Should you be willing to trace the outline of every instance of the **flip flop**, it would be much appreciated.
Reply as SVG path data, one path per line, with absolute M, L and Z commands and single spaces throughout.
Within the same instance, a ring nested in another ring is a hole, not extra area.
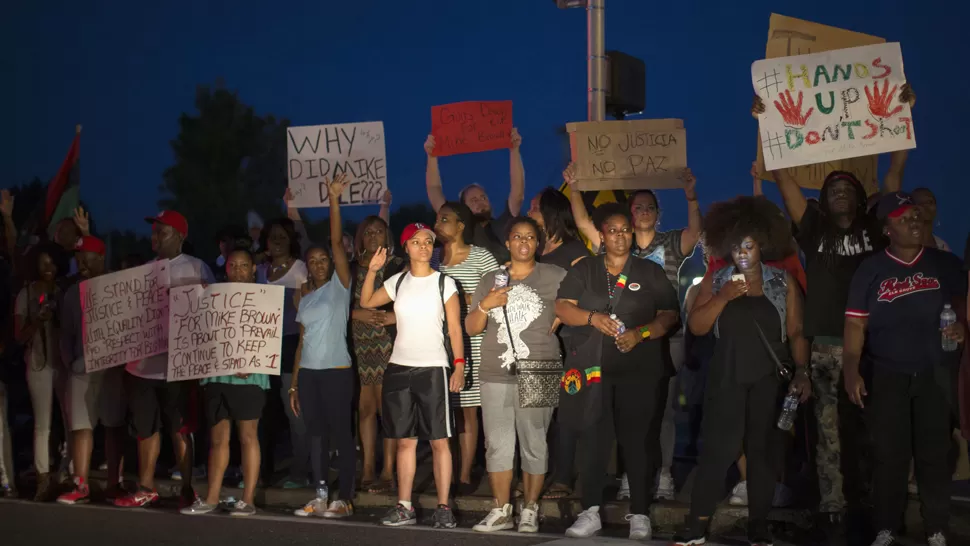
M 560 499 L 568 497 L 572 494 L 572 489 L 563 484 L 555 483 L 542 495 L 542 499 Z

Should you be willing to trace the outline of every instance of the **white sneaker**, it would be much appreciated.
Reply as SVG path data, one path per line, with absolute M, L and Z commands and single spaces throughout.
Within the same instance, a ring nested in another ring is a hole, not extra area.
M 897 543 L 891 531 L 887 530 L 882 530 L 884 531 L 880 531 L 871 546 L 889 546 Z M 945 545 L 945 541 L 943 544 Z
M 648 540 L 652 538 L 652 528 L 650 519 L 647 515 L 635 514 L 629 514 L 625 516 L 625 520 L 630 522 L 630 527 L 629 540 Z
M 748 506 L 748 497 L 746 481 L 741 481 L 733 488 L 729 500 L 729 504 L 733 506 Z
M 927 542 L 928 546 L 946 546 L 947 542 L 945 536 L 939 532 L 927 538 Z
M 473 531 L 485 533 L 513 529 L 515 526 L 512 514 L 512 504 L 506 504 L 500 508 L 493 508 L 486 517 L 473 527 Z
M 537 503 L 532 503 L 527 505 L 520 510 L 518 527 L 517 529 L 519 533 L 537 533 L 539 529 L 538 518 L 539 507 Z
M 327 499 L 315 498 L 303 507 L 294 511 L 294 516 L 305 517 L 323 517 L 327 509 Z
M 790 506 L 793 501 L 793 492 L 789 487 L 782 483 L 777 483 L 774 493 L 773 500 L 773 507 L 782 508 Z
M 621 479 L 621 484 L 616 497 L 618 501 L 627 500 L 631 498 L 628 476 L 625 472 Z
M 659 472 L 655 497 L 656 500 L 675 500 L 676 496 L 675 485 L 673 478 L 669 470 L 664 469 Z
M 587 538 L 596 535 L 602 528 L 601 519 L 599 513 L 599 506 L 594 506 L 580 513 L 573 524 L 565 533 L 567 537 L 576 538 Z

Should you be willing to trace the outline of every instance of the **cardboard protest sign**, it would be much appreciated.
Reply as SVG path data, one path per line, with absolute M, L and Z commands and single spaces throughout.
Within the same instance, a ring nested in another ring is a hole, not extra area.
M 905 81 L 901 51 L 898 43 L 888 43 L 782 58 L 756 61 L 751 68 L 752 81 L 767 110 L 759 116 L 761 139 L 766 169 L 774 170 L 912 148 L 916 146 L 909 104 L 898 99 Z
M 204 288 L 200 285 L 172 288 L 170 295 L 170 313 L 168 347 L 168 381 L 179 381 L 228 375 L 259 373 L 279 376 L 282 333 L 282 321 L 285 289 L 281 286 L 246 283 L 219 283 Z
M 140 266 L 82 281 L 79 286 L 81 301 L 84 356 L 86 372 L 91 372 L 122 365 L 166 352 L 168 348 L 169 277 L 168 260 L 161 260 Z
M 432 134 L 435 139 L 434 156 L 442 156 L 479 152 L 507 148 L 511 148 L 512 112 L 512 101 L 468 101 L 432 107 Z
M 379 203 L 388 187 L 387 182 L 384 130 L 382 121 L 297 127 L 288 127 L 287 132 L 288 180 L 292 198 L 291 205 L 300 208 L 329 207 L 328 189 L 325 181 L 346 172 L 349 178 L 348 185 L 340 200 L 341 206 L 365 205 Z
M 568 123 L 566 127 L 570 137 L 571 156 L 577 170 L 577 183 L 581 191 L 615 189 L 666 188 L 681 187 L 680 174 L 687 167 L 686 146 L 686 133 L 681 119 L 582 122 Z
M 777 14 L 772 14 L 770 18 L 765 58 L 770 59 L 883 43 L 886 39 Z M 851 172 L 862 182 L 870 195 L 878 190 L 877 156 L 865 156 L 831 161 L 789 168 L 788 171 L 801 187 L 819 189 L 830 172 L 837 170 Z M 757 152 L 758 169 L 764 180 L 773 181 L 772 174 L 764 169 L 763 152 L 759 133 Z

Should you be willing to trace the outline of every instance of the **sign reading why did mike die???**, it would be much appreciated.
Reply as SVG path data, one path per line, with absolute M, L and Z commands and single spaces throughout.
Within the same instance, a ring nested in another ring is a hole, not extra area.
M 329 207 L 329 196 L 326 182 L 343 173 L 348 174 L 348 184 L 340 200 L 342 206 L 379 204 L 388 188 L 387 181 L 384 128 L 382 121 L 312 126 L 288 127 L 287 133 L 288 180 L 292 200 L 289 205 L 300 208 Z
M 169 337 L 168 346 L 168 381 L 178 381 L 238 374 L 260 374 L 279 375 L 282 334 L 282 319 L 285 287 L 244 283 L 220 283 L 203 287 L 199 285 L 173 288 L 170 293 Z
M 617 189 L 627 190 L 645 188 L 661 189 L 683 187 L 679 177 L 687 166 L 686 133 L 682 120 L 676 119 L 656 120 L 623 120 L 567 123 L 566 128 L 569 134 L 572 160 L 576 166 L 577 183 L 581 191 Z
M 899 43 L 886 43 L 797 56 L 756 61 L 751 68 L 752 84 L 766 107 L 759 120 L 765 168 L 774 170 L 914 148 L 916 144 L 909 103 L 900 100 L 901 88 L 906 82 Z

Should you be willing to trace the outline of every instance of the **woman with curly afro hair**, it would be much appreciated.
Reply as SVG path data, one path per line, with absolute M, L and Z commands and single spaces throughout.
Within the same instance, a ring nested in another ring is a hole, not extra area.
M 743 448 L 748 460 L 749 539 L 753 545 L 772 544 L 767 522 L 775 485 L 775 473 L 768 456 L 771 444 L 781 439 L 774 426 L 783 388 L 805 401 L 811 393 L 808 371 L 808 344 L 802 333 L 802 296 L 796 280 L 783 270 L 763 263 L 783 258 L 792 251 L 789 222 L 777 207 L 763 197 L 739 197 L 712 206 L 705 219 L 705 240 L 713 257 L 726 259 L 728 264 L 703 281 L 687 324 L 694 335 L 705 335 L 713 330 L 716 344 L 707 382 L 702 431 L 704 445 L 692 494 L 692 504 L 687 527 L 676 543 L 685 546 L 704 544 L 709 522 L 722 495 L 725 473 Z M 776 370 L 775 358 L 794 363 L 797 371 L 789 385 L 783 385 Z

